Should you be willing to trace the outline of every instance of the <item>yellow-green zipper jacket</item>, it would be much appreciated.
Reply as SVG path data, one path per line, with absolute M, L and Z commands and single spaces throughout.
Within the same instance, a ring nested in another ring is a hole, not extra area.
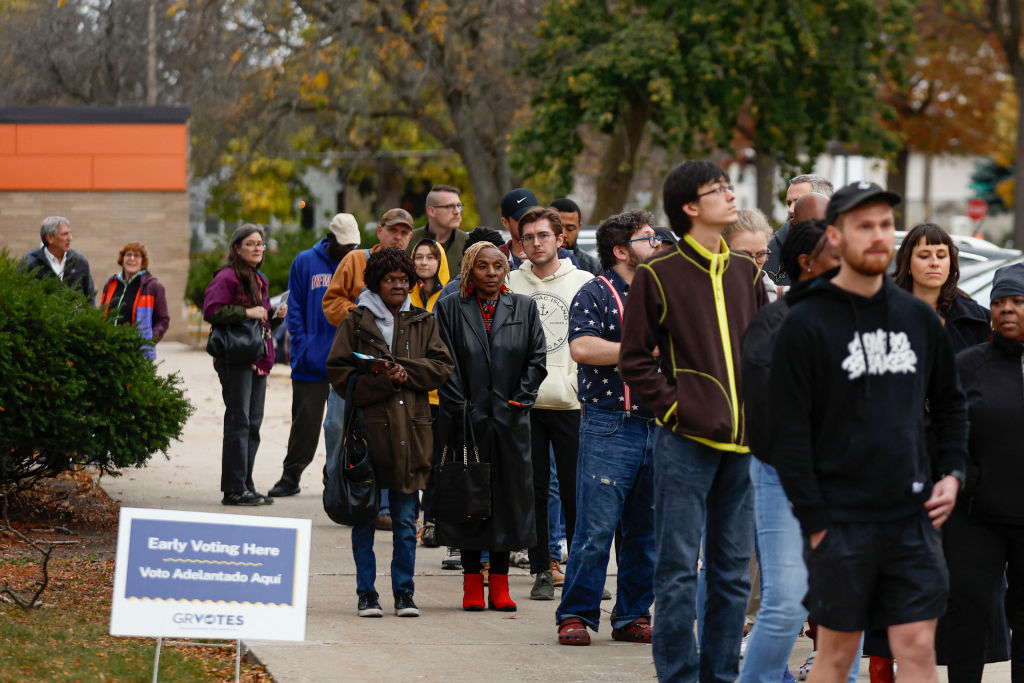
M 754 261 L 745 255 L 729 251 L 723 239 L 720 253 L 712 253 L 687 234 L 671 252 L 658 254 L 639 266 L 631 284 L 624 317 L 619 369 L 625 381 L 655 413 L 659 423 L 678 434 L 719 450 L 741 453 L 749 452 L 740 388 L 740 345 L 743 333 L 758 309 L 767 303 L 767 294 Z M 660 357 L 652 356 L 656 346 Z

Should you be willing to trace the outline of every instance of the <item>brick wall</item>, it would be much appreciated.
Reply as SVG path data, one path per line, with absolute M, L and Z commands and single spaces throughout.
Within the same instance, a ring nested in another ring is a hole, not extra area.
M 0 191 L 0 247 L 19 259 L 40 244 L 39 229 L 42 218 L 51 215 L 61 215 L 70 219 L 72 230 L 72 249 L 84 254 L 89 261 L 97 289 L 101 288 L 108 278 L 119 270 L 116 260 L 120 248 L 129 241 L 140 241 L 146 246 L 150 260 L 150 272 L 165 286 L 171 320 L 166 339 L 186 342 L 188 333 L 184 296 L 189 261 L 189 201 L 187 192 L 45 191 Z

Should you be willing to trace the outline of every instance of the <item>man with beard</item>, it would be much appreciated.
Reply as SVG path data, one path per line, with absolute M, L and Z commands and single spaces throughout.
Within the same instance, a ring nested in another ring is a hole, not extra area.
M 654 415 L 621 379 L 617 369 L 625 302 L 637 266 L 656 252 L 661 241 L 652 228 L 653 216 L 647 211 L 632 211 L 606 218 L 596 230 L 597 245 L 604 271 L 581 287 L 570 307 L 569 349 L 578 366 L 578 395 L 582 408 L 577 474 L 577 529 L 569 555 L 561 602 L 556 614 L 560 645 L 590 645 L 588 627 L 598 631 L 610 549 L 617 525 L 621 524 L 622 536 L 615 605 L 610 616 L 613 640 L 645 643 L 651 640 L 650 607 L 653 602 L 654 540 L 652 503 Z
M 901 681 L 936 681 L 934 639 L 937 618 L 945 611 L 949 582 L 938 530 L 951 513 L 964 477 L 967 429 L 966 407 L 947 337 L 934 311 L 884 276 L 894 251 L 894 207 L 900 197 L 866 181 L 845 186 L 831 198 L 826 214 L 828 242 L 840 249 L 840 267 L 831 279 L 827 273 L 793 299 L 791 311 L 780 328 L 773 354 L 769 394 L 788 398 L 771 404 L 771 423 L 784 426 L 774 434 L 773 461 L 805 538 L 804 556 L 810 576 L 805 604 L 818 626 L 818 654 L 808 681 L 845 681 L 865 629 L 886 628 L 892 651 L 899 663 Z M 925 446 L 926 401 L 937 442 L 937 467 L 933 473 Z

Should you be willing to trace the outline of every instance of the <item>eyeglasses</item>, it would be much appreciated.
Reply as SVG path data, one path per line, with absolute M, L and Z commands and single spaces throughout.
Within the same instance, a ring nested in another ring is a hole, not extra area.
M 465 204 L 459 203 L 452 203 L 454 204 L 442 205 L 436 205 L 432 208 L 442 209 L 446 209 L 454 213 L 458 212 L 462 212 Z
M 547 242 L 555 238 L 555 234 L 548 232 L 539 232 L 541 233 L 523 235 L 520 240 L 522 244 L 527 245 L 537 242 Z
M 387 277 L 382 280 L 382 284 L 389 285 L 396 285 L 400 287 L 408 287 L 410 282 L 407 277 L 397 278 L 393 278 Z
M 640 242 L 647 241 L 651 247 L 656 248 L 660 246 L 663 241 L 661 237 L 655 234 L 652 235 L 638 238 L 631 239 L 626 242 L 629 243 Z
M 772 253 L 770 249 L 765 250 L 756 252 L 743 251 L 743 253 L 749 256 L 755 260 L 758 264 L 764 263 L 767 259 Z
M 142 255 L 138 253 L 132 252 L 126 252 L 122 255 L 124 259 L 141 259 Z
M 713 194 L 723 195 L 727 193 L 733 193 L 735 189 L 733 185 L 720 185 L 713 188 L 703 193 L 698 193 L 697 196 L 699 198 Z
M 244 242 L 240 245 L 247 248 L 263 249 L 266 245 L 262 242 Z

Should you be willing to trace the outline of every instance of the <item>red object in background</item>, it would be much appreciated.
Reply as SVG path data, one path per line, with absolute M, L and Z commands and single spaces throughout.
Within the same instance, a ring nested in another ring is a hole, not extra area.
M 973 220 L 977 221 L 985 218 L 988 214 L 988 203 L 981 199 L 971 199 L 967 204 L 966 211 L 966 215 Z

